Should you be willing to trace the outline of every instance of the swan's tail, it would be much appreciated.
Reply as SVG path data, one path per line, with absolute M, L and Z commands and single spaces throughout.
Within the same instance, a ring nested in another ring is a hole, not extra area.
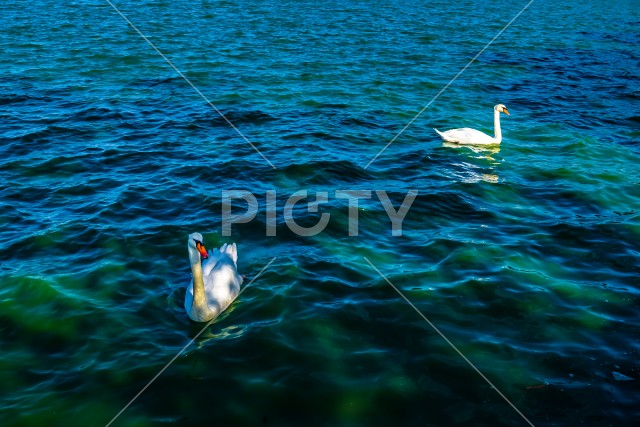
M 228 254 L 235 264 L 237 264 L 237 248 L 235 242 L 230 245 L 225 243 L 225 244 L 221 246 L 219 250 L 221 254 Z
M 445 138 L 442 132 L 441 132 L 435 128 L 432 129 L 437 133 L 444 139 L 445 139 Z

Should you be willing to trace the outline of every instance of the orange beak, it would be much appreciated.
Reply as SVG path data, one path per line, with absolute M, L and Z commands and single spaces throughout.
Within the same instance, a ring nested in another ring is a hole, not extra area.
M 197 244 L 196 242 L 196 247 L 200 254 L 203 260 L 204 259 L 208 259 L 208 256 L 207 251 L 204 245 L 203 244 L 198 242 Z

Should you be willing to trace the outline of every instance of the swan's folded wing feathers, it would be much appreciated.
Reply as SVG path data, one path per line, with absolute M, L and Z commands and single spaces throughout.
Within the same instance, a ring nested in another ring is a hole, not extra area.
M 445 140 L 449 142 L 453 142 L 455 143 L 460 142 L 464 135 L 465 134 L 464 129 L 453 129 L 451 130 L 445 131 L 442 135 Z
M 203 276 L 208 276 L 213 269 L 220 260 L 221 258 L 220 250 L 216 249 L 214 250 L 209 250 L 209 258 L 202 262 L 202 266 Z
M 229 244 L 224 243 L 220 248 L 219 251 L 219 255 L 218 255 L 220 259 L 225 258 L 223 257 L 228 256 L 233 262 L 235 265 L 237 262 L 237 248 L 235 243 Z
M 234 263 L 235 264 L 237 265 L 237 257 L 238 259 L 237 252 L 237 248 L 235 242 L 229 247 L 229 248 L 228 252 L 230 256 Z
M 450 142 L 463 144 L 478 143 L 486 143 L 486 141 L 492 139 L 489 136 L 477 130 L 470 128 L 459 128 L 455 129 L 449 130 L 441 134 L 446 141 Z

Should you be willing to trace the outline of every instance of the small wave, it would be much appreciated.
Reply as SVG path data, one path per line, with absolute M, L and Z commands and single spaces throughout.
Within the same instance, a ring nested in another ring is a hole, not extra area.
M 352 183 L 371 180 L 371 176 L 365 169 L 349 160 L 341 160 L 337 161 L 321 161 L 299 164 L 291 164 L 282 169 L 283 173 L 289 178 L 293 180 L 302 181 L 308 184 L 320 184 L 335 185 L 341 182 Z

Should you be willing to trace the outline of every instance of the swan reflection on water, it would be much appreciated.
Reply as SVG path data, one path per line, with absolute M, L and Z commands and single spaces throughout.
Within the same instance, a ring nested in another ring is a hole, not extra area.
M 441 143 L 443 147 L 459 149 L 464 149 L 469 150 L 477 154 L 481 154 L 476 158 L 486 159 L 498 163 L 492 156 L 500 152 L 500 145 L 487 145 L 483 146 L 479 145 L 462 145 L 457 143 L 445 142 Z
M 442 147 L 467 150 L 477 155 L 469 156 L 474 159 L 489 161 L 490 165 L 488 169 L 479 165 L 466 162 L 456 163 L 452 165 L 461 169 L 453 174 L 464 183 L 474 183 L 482 181 L 493 183 L 499 183 L 499 177 L 494 171 L 495 166 L 501 163 L 493 157 L 500 152 L 500 145 L 475 146 L 467 145 L 462 145 L 455 143 L 443 142 Z

